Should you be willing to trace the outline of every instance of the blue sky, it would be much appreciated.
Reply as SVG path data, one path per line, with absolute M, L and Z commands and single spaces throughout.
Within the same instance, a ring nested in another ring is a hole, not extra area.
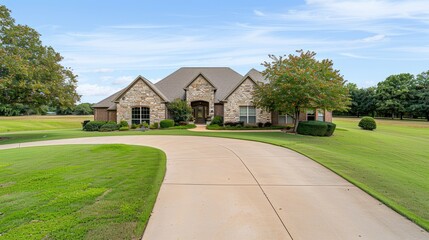
M 0 0 L 10 10 L 17 23 L 29 25 L 41 33 L 43 44 L 52 46 L 64 56 L 63 65 L 70 67 L 79 75 L 78 91 L 82 96 L 82 102 L 97 102 L 125 86 L 139 74 L 155 82 L 182 66 L 229 66 L 243 75 L 252 68 L 263 70 L 261 63 L 268 59 L 267 54 L 284 55 L 299 49 L 316 51 L 319 59 L 328 58 L 333 60 L 335 66 L 347 80 L 361 87 L 373 86 L 390 75 L 406 72 L 414 74 L 429 70 L 429 3 L 425 0 L 396 1 L 392 0 L 318 0 L 296 1 L 145 1 L 81 0 L 65 1 L 45 0 Z

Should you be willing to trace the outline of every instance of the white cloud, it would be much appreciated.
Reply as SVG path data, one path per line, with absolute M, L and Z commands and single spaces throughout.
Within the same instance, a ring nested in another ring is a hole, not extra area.
M 92 70 L 92 72 L 99 73 L 107 73 L 115 71 L 113 70 L 115 69 L 105 68 L 100 68 Z
M 119 76 L 121 77 L 117 77 L 113 82 L 113 84 L 118 85 L 127 85 L 131 83 L 136 77 L 137 76 Z
M 378 34 L 376 35 L 362 39 L 363 42 L 376 42 L 380 41 L 385 40 L 386 36 L 382 34 Z
M 253 11 L 256 16 L 258 16 L 262 17 L 266 16 L 264 13 L 258 10 L 255 10 Z
M 109 86 L 94 84 L 79 84 L 77 88 L 77 92 L 81 95 L 85 96 L 86 97 L 96 97 L 100 96 L 102 97 L 106 97 L 120 90 L 119 88 L 116 88 Z

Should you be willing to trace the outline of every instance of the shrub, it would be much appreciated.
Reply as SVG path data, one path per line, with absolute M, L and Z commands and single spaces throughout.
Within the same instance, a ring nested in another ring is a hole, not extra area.
M 196 125 L 194 124 L 186 124 L 188 125 L 184 125 L 174 126 L 167 129 L 189 129 L 196 128 Z
M 188 103 L 184 100 L 178 98 L 168 104 L 167 107 L 171 114 L 174 121 L 178 123 L 182 121 L 188 121 L 192 113 L 192 107 L 188 105 Z M 161 127 L 162 129 L 162 125 L 161 123 Z
M 178 126 L 186 126 L 188 123 L 185 121 L 180 121 L 178 124 Z
M 83 130 L 88 131 L 99 131 L 100 127 L 107 123 L 108 122 L 102 121 L 91 121 L 84 125 Z
M 358 125 L 360 127 L 365 130 L 372 130 L 376 129 L 376 124 L 375 120 L 371 117 L 363 117 L 360 121 Z
M 210 125 L 215 125 L 222 126 L 223 124 L 223 117 L 221 116 L 214 116 L 214 117 L 211 122 Z
M 159 126 L 158 122 L 154 122 L 154 123 L 150 125 L 150 129 L 158 129 L 159 127 Z
M 85 120 L 81 123 L 82 125 L 83 130 L 85 126 L 85 125 L 91 121 L 89 120 Z
M 120 126 L 119 131 L 128 131 L 129 129 L 129 127 L 121 127 Z
M 265 122 L 264 127 L 271 127 L 272 125 L 272 123 L 270 122 Z
M 149 124 L 147 122 L 143 121 L 143 122 L 139 124 L 140 129 L 141 128 L 145 128 L 145 129 L 149 128 Z
M 328 122 L 326 122 L 327 126 L 327 130 L 325 136 L 332 136 L 336 128 L 336 124 Z
M 297 130 L 298 135 L 299 134 L 305 135 L 320 136 L 325 136 L 327 132 L 328 128 L 328 124 L 326 122 L 316 121 L 302 121 L 304 122 L 299 122 Z
M 129 125 L 127 121 L 123 120 L 121 120 L 119 124 L 119 128 L 125 127 L 129 128 Z
M 99 130 L 101 132 L 115 131 L 119 129 L 117 124 L 112 122 L 109 122 L 105 124 L 100 127 Z
M 262 128 L 264 125 L 264 123 L 260 122 L 257 123 L 257 124 L 259 128 Z
M 160 127 L 162 128 L 166 128 L 173 127 L 174 125 L 174 120 L 170 119 L 164 119 L 166 120 L 162 120 L 160 123 Z

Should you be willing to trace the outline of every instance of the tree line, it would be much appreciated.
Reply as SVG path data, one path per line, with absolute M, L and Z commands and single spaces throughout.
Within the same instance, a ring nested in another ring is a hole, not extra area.
M 358 88 L 356 84 L 352 83 L 347 84 L 351 100 L 350 109 L 346 112 L 333 112 L 337 115 L 348 115 L 360 117 L 360 116 L 367 115 L 374 117 L 405 118 L 426 118 L 429 122 L 429 70 L 416 75 L 405 73 L 389 76 L 384 81 L 380 82 L 374 87 L 362 88 Z

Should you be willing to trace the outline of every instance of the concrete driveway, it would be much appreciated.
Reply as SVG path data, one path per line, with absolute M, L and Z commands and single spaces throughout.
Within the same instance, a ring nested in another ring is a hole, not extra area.
M 150 146 L 161 149 L 167 153 L 167 173 L 143 239 L 286 239 L 420 239 L 429 239 L 429 233 L 414 224 L 340 177 L 306 157 L 287 149 L 257 142 L 206 137 L 170 136 L 120 136 L 114 137 L 81 138 L 19 144 L 20 147 L 65 144 L 88 144 L 119 143 Z M 18 143 L 11 145 L 0 145 L 0 149 L 18 147 Z

